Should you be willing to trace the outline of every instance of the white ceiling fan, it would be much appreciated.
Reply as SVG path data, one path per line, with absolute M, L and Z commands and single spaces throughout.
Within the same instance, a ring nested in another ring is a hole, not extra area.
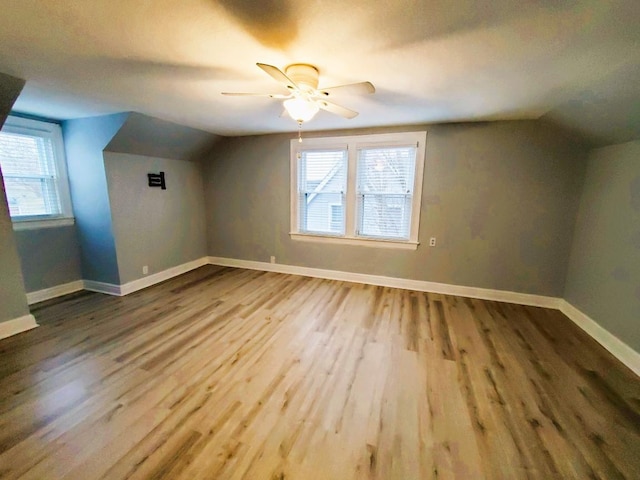
M 348 119 L 356 117 L 358 112 L 329 101 L 331 97 L 339 93 L 358 94 L 372 94 L 376 91 L 374 85 L 369 82 L 361 82 L 319 89 L 318 84 L 319 70 L 311 64 L 292 64 L 286 67 L 284 72 L 272 65 L 257 63 L 258 66 L 273 78 L 287 88 L 289 94 L 269 93 L 233 93 L 223 92 L 222 95 L 233 96 L 263 96 L 284 100 L 283 104 L 287 113 L 300 124 L 310 120 L 321 109 Z

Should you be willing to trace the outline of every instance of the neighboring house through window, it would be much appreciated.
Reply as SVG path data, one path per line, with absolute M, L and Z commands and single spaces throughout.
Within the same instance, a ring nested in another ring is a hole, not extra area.
M 11 218 L 15 226 L 29 226 L 51 224 L 72 223 L 72 214 L 61 129 L 58 124 L 13 116 L 9 116 L 0 132 L 0 164 Z
M 343 233 L 344 228 L 344 208 L 342 204 L 330 204 L 329 219 L 330 231 L 338 233 Z
M 301 146 L 296 140 L 291 142 L 291 236 L 297 240 L 339 242 L 413 249 L 417 247 L 426 137 L 426 132 L 409 132 L 405 133 L 306 139 Z

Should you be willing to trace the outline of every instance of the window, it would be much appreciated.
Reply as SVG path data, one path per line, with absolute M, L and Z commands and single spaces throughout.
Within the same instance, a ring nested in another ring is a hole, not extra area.
M 340 149 L 314 150 L 301 152 L 298 171 L 298 192 L 297 196 L 299 216 L 299 230 L 305 233 L 333 235 L 344 235 L 344 215 L 341 211 L 327 208 L 332 205 L 341 207 L 344 203 L 344 195 L 346 190 L 347 172 L 347 156 L 345 151 Z
M 9 116 L 0 133 L 0 162 L 10 214 L 15 226 L 19 222 L 31 221 L 56 220 L 56 224 L 67 219 L 72 216 L 61 130 L 58 124 Z
M 292 139 L 291 147 L 291 237 L 297 240 L 334 242 L 403 248 L 417 248 L 426 137 L 426 132 L 411 132 L 407 133 L 305 139 L 303 145 Z

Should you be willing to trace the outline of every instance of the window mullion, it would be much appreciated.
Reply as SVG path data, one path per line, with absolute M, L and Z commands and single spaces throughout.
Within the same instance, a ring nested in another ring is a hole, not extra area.
M 356 210 L 357 200 L 357 150 L 354 145 L 350 144 L 347 150 L 348 160 L 347 188 L 345 193 L 346 199 L 346 209 L 345 213 L 346 217 L 346 229 L 345 233 L 347 237 L 356 237 L 357 214 Z

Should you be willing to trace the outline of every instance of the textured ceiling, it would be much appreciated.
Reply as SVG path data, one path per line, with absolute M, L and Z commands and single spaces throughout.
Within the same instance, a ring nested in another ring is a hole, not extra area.
M 3 0 L 0 18 L 0 71 L 28 81 L 15 108 L 23 112 L 63 119 L 123 111 L 135 111 L 219 134 L 234 135 L 296 130 L 296 126 L 290 118 L 281 118 L 282 104 L 271 98 L 223 97 L 221 91 L 282 92 L 278 84 L 254 65 L 257 61 L 282 67 L 295 62 L 311 63 L 319 67 L 321 87 L 368 80 L 377 87 L 376 95 L 361 97 L 346 96 L 335 101 L 361 113 L 351 121 L 322 112 L 304 128 L 310 130 L 439 122 L 535 118 L 543 117 L 604 143 L 640 137 L 640 0 L 530 1 L 520 0 L 377 1 L 239 0 Z

